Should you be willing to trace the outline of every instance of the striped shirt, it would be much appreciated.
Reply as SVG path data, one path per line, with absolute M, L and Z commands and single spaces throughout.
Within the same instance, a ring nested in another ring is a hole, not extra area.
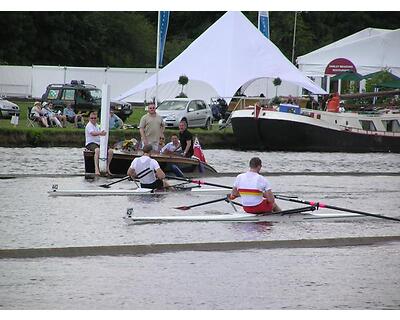
M 238 175 L 235 181 L 233 186 L 237 188 L 239 193 L 241 197 L 241 202 L 243 206 L 255 206 L 259 204 L 263 201 L 263 193 L 271 189 L 269 182 L 262 176 L 255 172 L 250 171 Z

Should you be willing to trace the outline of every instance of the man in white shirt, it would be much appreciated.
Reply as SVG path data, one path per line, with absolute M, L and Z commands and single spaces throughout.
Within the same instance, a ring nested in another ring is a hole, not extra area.
M 171 156 L 182 156 L 182 150 L 178 136 L 176 134 L 172 134 L 171 136 L 171 140 L 172 141 L 167 144 L 161 149 L 160 153 L 163 154 Z M 167 168 L 171 171 L 178 177 L 183 177 L 184 179 L 184 175 L 183 173 L 177 165 L 170 163 L 168 163 Z
M 156 160 L 151 158 L 150 154 L 152 150 L 152 145 L 148 144 L 143 147 L 143 155 L 140 157 L 133 160 L 126 174 L 132 178 L 139 178 L 140 182 L 142 188 L 147 188 L 155 190 L 157 189 L 161 189 L 168 186 L 164 180 L 165 178 L 165 174 L 161 168 Z
M 99 125 L 97 123 L 97 113 L 92 111 L 89 115 L 89 121 L 85 128 L 85 147 L 89 150 L 94 152 L 95 175 L 100 176 L 99 164 L 100 144 L 100 136 L 106 136 L 106 130 L 101 130 Z M 113 150 L 109 148 L 108 150 L 107 165 L 107 174 L 112 175 L 109 168 L 113 155 Z
M 282 211 L 275 202 L 275 198 L 272 192 L 270 184 L 264 177 L 259 174 L 262 165 L 261 158 L 255 157 L 250 160 L 249 166 L 251 168 L 245 173 L 238 175 L 234 183 L 232 191 L 229 197 L 232 200 L 240 196 L 244 211 L 248 213 L 259 214 Z
M 181 155 L 182 151 L 181 147 L 180 142 L 177 135 L 176 134 L 172 134 L 171 137 L 171 142 L 167 143 L 161 150 L 160 152 L 161 154 L 174 155 Z

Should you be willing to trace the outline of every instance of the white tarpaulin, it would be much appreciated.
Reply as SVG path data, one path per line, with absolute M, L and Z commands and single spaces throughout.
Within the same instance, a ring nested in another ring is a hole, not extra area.
M 166 66 L 159 71 L 159 85 L 171 82 L 176 83 L 180 75 L 185 75 L 191 80 L 203 81 L 213 87 L 219 96 L 230 97 L 245 83 L 262 78 L 276 78 L 296 84 L 316 94 L 325 94 L 326 92 L 304 75 L 282 54 L 280 50 L 255 27 L 241 12 L 227 12 L 192 43 L 182 53 Z M 141 91 L 154 87 L 156 83 L 156 75 L 151 77 L 115 98 L 117 100 L 129 100 L 129 97 Z
M 340 58 L 346 59 L 353 63 L 357 72 L 363 75 L 379 71 L 384 68 L 389 68 L 393 74 L 400 76 L 400 29 L 392 30 L 368 28 L 347 37 L 307 54 L 297 58 L 297 62 L 300 70 L 309 76 L 324 76 L 326 68 L 331 61 Z

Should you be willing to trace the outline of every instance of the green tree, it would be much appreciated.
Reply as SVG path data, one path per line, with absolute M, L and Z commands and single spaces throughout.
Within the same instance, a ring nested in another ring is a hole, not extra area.
M 187 96 L 183 91 L 184 86 L 189 82 L 189 80 L 187 76 L 185 75 L 181 75 L 178 80 L 178 84 L 182 86 L 181 89 L 181 91 L 179 95 L 177 96 L 180 97 L 187 97 Z
M 282 81 L 278 76 L 277 79 L 276 77 L 273 81 L 273 84 L 276 88 L 276 97 L 278 97 L 278 87 L 281 85 Z
M 137 67 L 155 67 L 157 12 L 49 12 L 35 12 L 0 12 L 0 37 L 2 41 L 0 48 L 0 63 L 14 65 L 30 65 L 34 64 L 86 66 Z M 379 12 L 366 11 L 326 12 L 311 11 L 297 14 L 295 57 L 310 52 L 368 27 L 397 29 L 400 13 L 387 11 Z M 175 58 L 226 12 L 199 12 L 171 11 L 164 57 L 165 65 Z M 271 40 L 290 61 L 292 52 L 294 12 L 269 11 Z M 258 14 L 255 10 L 242 12 L 256 27 Z

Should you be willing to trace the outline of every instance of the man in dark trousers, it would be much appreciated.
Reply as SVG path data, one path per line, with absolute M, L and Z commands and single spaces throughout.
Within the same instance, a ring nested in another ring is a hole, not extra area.
M 179 138 L 184 157 L 190 158 L 192 157 L 194 153 L 193 146 L 193 136 L 187 129 L 187 125 L 186 121 L 180 121 L 179 126 Z

